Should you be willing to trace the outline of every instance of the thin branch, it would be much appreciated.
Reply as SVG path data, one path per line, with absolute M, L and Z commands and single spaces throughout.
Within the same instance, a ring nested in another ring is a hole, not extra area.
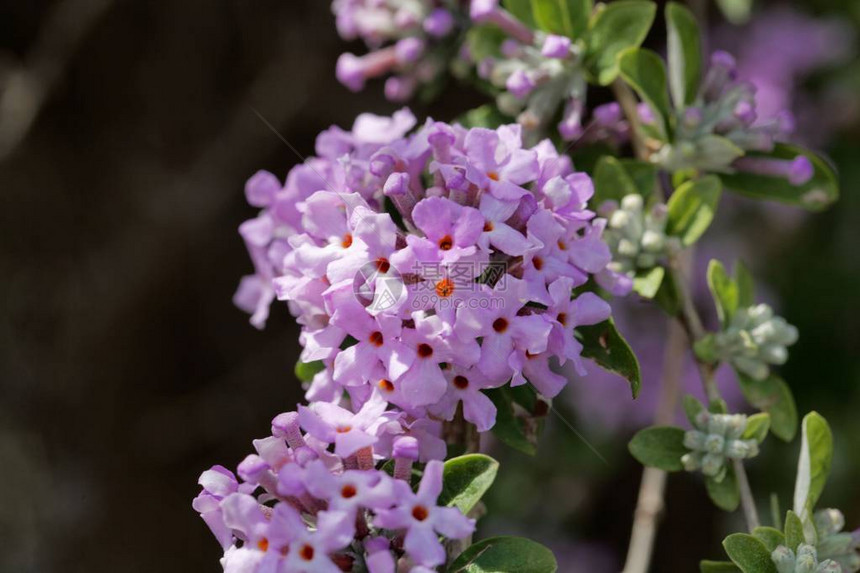
M 667 472 L 656 468 L 646 467 L 643 472 L 634 519 L 624 573 L 646 573 L 650 564 L 659 521 L 665 506 L 664 496 Z M 664 357 L 664 369 L 660 397 L 654 422 L 658 425 L 667 425 L 673 422 L 680 392 L 683 369 L 683 358 L 688 344 L 685 331 L 678 321 L 672 320 L 669 324 L 668 341 Z
M 612 84 L 612 90 L 627 119 L 630 129 L 632 146 L 636 155 L 639 159 L 646 160 L 650 154 L 644 134 L 638 110 L 638 104 L 635 96 L 633 92 L 630 88 L 622 79 L 618 78 Z
M 760 526 L 760 522 L 755 501 L 745 470 L 742 460 L 734 459 L 733 464 L 741 496 L 741 503 L 749 531 L 751 532 L 756 528 Z

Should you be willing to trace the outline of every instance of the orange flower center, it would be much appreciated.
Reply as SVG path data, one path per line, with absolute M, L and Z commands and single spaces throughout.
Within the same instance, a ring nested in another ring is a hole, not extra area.
M 257 542 L 257 547 L 258 547 L 260 551 L 266 552 L 268 550 L 269 544 L 268 540 L 264 537 Z
M 540 257 L 534 257 L 532 261 L 533 265 L 536 270 L 541 271 L 544 265 L 544 260 Z
M 346 484 L 348 485 L 344 485 L 341 491 L 341 496 L 345 499 L 349 499 L 355 496 L 357 493 L 356 487 L 351 484 Z
M 313 547 L 307 544 L 303 545 L 299 551 L 299 554 L 302 559 L 306 561 L 311 561 L 314 557 L 315 551 Z
M 453 384 L 459 389 L 463 390 L 467 388 L 469 384 L 469 382 L 467 378 L 461 375 L 456 375 L 453 380 Z
M 494 171 L 487 172 L 487 176 L 492 180 L 498 182 L 500 178 L 498 173 Z
M 392 382 L 386 379 L 381 379 L 378 383 L 378 387 L 382 390 L 389 393 L 394 391 L 395 388 Z
M 375 260 L 376 267 L 378 272 L 385 274 L 390 270 L 390 263 L 385 257 L 381 257 Z
M 565 313 L 559 313 L 557 317 L 557 320 L 561 325 L 566 326 L 567 318 L 567 314 Z
M 429 513 L 426 507 L 422 505 L 416 505 L 412 511 L 412 516 L 418 521 L 423 521 L 428 518 Z
M 353 237 L 352 237 L 351 233 L 347 233 L 343 236 L 342 240 L 342 244 L 341 242 L 343 248 L 347 248 L 350 247 L 353 241 Z
M 436 283 L 435 287 L 435 291 L 437 295 L 441 298 L 445 298 L 449 297 L 453 294 L 455 289 L 453 281 L 449 278 L 445 278 Z
M 348 425 L 343 425 L 345 426 L 340 426 L 336 428 L 337 433 L 346 433 L 351 431 L 352 427 Z
M 379 347 L 383 345 L 384 339 L 382 333 L 378 331 L 375 331 L 370 334 L 369 338 L 369 342 L 375 346 Z
M 438 244 L 440 249 L 444 251 L 447 251 L 453 248 L 453 239 L 450 235 L 446 235 L 440 239 Z
M 418 345 L 417 350 L 418 356 L 422 358 L 427 358 L 433 355 L 433 348 L 429 344 L 423 343 Z
M 504 333 L 509 325 L 508 321 L 504 317 L 500 317 L 493 322 L 492 326 L 495 331 L 499 333 Z

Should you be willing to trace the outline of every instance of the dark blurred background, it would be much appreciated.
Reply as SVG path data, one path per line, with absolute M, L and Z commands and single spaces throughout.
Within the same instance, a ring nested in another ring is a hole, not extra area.
M 284 305 L 276 305 L 266 331 L 256 331 L 230 302 L 237 280 L 251 269 L 236 227 L 255 212 L 244 203 L 243 182 L 261 167 L 282 175 L 299 160 L 253 113 L 256 108 L 302 154 L 312 153 L 315 134 L 333 123 L 348 127 L 360 111 L 386 113 L 398 107 L 384 101 L 378 83 L 356 96 L 337 83 L 333 71 L 338 53 L 348 48 L 338 38 L 325 0 L 180 1 L 130 0 L 0 0 L 0 572 L 217 571 L 220 548 L 190 505 L 199 473 L 216 462 L 233 467 L 250 449 L 250 439 L 267 435 L 271 416 L 293 407 L 303 393 L 291 371 L 297 355 L 297 331 Z M 803 334 L 784 373 L 796 393 L 800 410 L 819 409 L 833 424 L 838 448 L 833 480 L 823 501 L 843 508 L 854 526 L 860 525 L 860 415 L 860 259 L 856 255 L 860 232 L 860 168 L 856 108 L 860 71 L 853 55 L 822 76 L 811 73 L 804 81 L 813 95 L 841 88 L 841 106 L 823 106 L 819 120 L 838 126 L 819 138 L 842 169 L 843 201 L 823 216 L 787 217 L 742 204 L 733 211 L 732 228 L 764 246 L 756 271 L 765 277 L 784 314 Z M 558 421 L 549 421 L 547 439 L 535 460 L 498 449 L 503 465 L 483 531 L 512 533 L 527 527 L 558 552 L 562 571 L 617 572 L 623 561 L 640 472 L 623 445 L 633 428 L 610 428 L 584 420 L 582 428 L 611 464 L 607 467 Z M 670 501 L 658 541 L 654 571 L 690 572 L 701 557 L 719 558 L 719 536 L 737 525 L 736 518 L 712 509 L 694 475 L 670 479 Z M 789 499 L 798 444 L 773 446 L 751 469 L 763 499 L 771 489 Z M 431 106 L 413 105 L 417 115 L 451 119 L 482 101 L 477 94 L 453 87 Z M 860 14 L 857 2 L 791 2 L 801 12 L 839 19 L 855 30 Z M 576 406 L 559 406 L 578 425 Z

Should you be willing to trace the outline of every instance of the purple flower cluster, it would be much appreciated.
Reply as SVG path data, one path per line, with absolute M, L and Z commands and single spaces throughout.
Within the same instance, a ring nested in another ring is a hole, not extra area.
M 393 571 L 395 560 L 406 558 L 418 571 L 444 563 L 445 554 L 437 535 L 458 539 L 471 533 L 474 524 L 455 509 L 435 506 L 441 485 L 441 461 L 447 455 L 442 426 L 459 412 L 481 432 L 495 425 L 496 407 L 483 390 L 530 383 L 547 398 L 559 394 L 567 379 L 552 370 L 568 361 L 584 374 L 575 327 L 603 322 L 611 315 L 608 304 L 590 291 L 573 296 L 592 277 L 614 293 L 625 287 L 624 278 L 607 270 L 611 252 L 600 237 L 606 223 L 585 207 L 594 187 L 549 141 L 524 149 L 519 125 L 471 129 L 430 120 L 417 129 L 413 114 L 404 109 L 389 117 L 360 115 L 350 132 L 334 127 L 318 136 L 315 156 L 292 169 L 283 184 L 272 174 L 259 172 L 246 183 L 247 199 L 262 212 L 239 227 L 255 266 L 255 274 L 243 278 L 234 301 L 252 314 L 251 323 L 262 328 L 274 298 L 286 301 L 301 326 L 302 362 L 322 365 L 306 392 L 310 404 L 273 419 L 272 436 L 255 442 L 256 452 L 237 467 L 242 483 L 219 466 L 200 477 L 204 490 L 193 504 L 224 546 L 226 571 L 328 571 L 362 558 L 372 573 Z M 408 485 L 414 463 L 424 464 L 422 483 L 415 494 Z M 394 480 L 377 467 L 390 459 Z
M 457 509 L 436 504 L 442 489 L 442 462 L 428 460 L 416 492 L 410 487 L 412 461 L 420 459 L 422 449 L 445 448 L 420 432 L 404 433 L 395 416 L 382 416 L 385 402 L 374 402 L 356 416 L 331 405 L 314 413 L 306 409 L 279 415 L 272 422 L 272 436 L 253 441 L 257 453 L 247 456 L 237 467 L 238 476 L 220 465 L 202 473 L 199 482 L 203 489 L 192 504 L 218 539 L 225 551 L 222 563 L 225 573 L 279 572 L 312 573 L 351 571 L 356 562 L 364 563 L 370 573 L 391 573 L 408 570 L 413 573 L 427 573 L 445 562 L 445 550 L 439 535 L 458 540 L 473 533 L 475 521 L 466 517 Z M 374 451 L 385 441 L 395 457 L 394 477 L 374 467 Z
M 255 263 L 257 274 L 243 279 L 235 301 L 253 313 L 252 323 L 261 325 L 273 296 L 286 301 L 302 326 L 303 362 L 321 361 L 327 366 L 316 375 L 306 397 L 313 402 L 338 402 L 346 393 L 357 410 L 377 395 L 413 419 L 451 419 L 462 402 L 465 418 L 484 432 L 494 425 L 495 407 L 480 390 L 529 382 L 548 398 L 557 395 L 567 380 L 550 369 L 553 362 L 570 360 L 583 372 L 574 327 L 604 322 L 610 315 L 609 305 L 592 293 L 571 297 L 572 290 L 585 284 L 591 276 L 616 293 L 620 278 L 606 270 L 611 255 L 601 236 L 605 223 L 585 207 L 593 192 L 592 182 L 546 141 L 530 149 L 523 148 L 519 126 L 467 129 L 430 120 L 411 136 L 404 136 L 415 124 L 414 116 L 404 109 L 390 118 L 361 115 L 350 133 L 333 127 L 317 139 L 317 156 L 291 170 L 283 187 L 272 174 L 258 173 L 247 184 L 248 201 L 264 208 L 261 215 L 240 227 Z
M 434 80 L 447 66 L 443 40 L 453 35 L 457 27 L 457 3 L 426 0 L 334 0 L 332 6 L 339 34 L 345 40 L 362 39 L 371 51 L 361 57 L 345 52 L 338 60 L 336 72 L 338 80 L 353 91 L 360 91 L 368 79 L 392 74 L 385 82 L 385 93 L 388 100 L 399 101 L 408 100 L 418 86 Z

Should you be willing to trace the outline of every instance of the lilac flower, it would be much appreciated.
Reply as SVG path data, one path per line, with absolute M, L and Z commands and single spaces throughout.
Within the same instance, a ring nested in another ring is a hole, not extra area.
M 380 421 L 380 416 L 385 410 L 388 404 L 376 395 L 356 413 L 350 411 L 337 405 L 323 402 L 314 403 L 309 407 L 299 406 L 299 419 L 302 426 L 310 435 L 326 443 L 335 444 L 335 454 L 341 457 L 351 456 L 360 450 L 372 445 L 377 441 L 373 431 Z
M 223 499 L 231 494 L 238 492 L 239 485 L 234 474 L 222 466 L 217 465 L 201 474 L 198 483 L 203 487 L 203 491 L 195 498 L 192 505 L 210 529 L 225 550 L 232 542 L 232 531 L 224 524 L 220 504 Z
M 433 414 L 447 420 L 453 420 L 458 405 L 462 403 L 463 407 L 463 417 L 469 422 L 473 423 L 479 432 L 487 431 L 495 425 L 496 413 L 496 408 L 491 399 L 480 390 L 490 389 L 504 384 L 507 380 L 506 375 L 501 382 L 494 382 L 486 376 L 476 367 L 467 369 L 459 368 L 450 368 L 445 371 L 445 376 L 448 382 L 447 392 L 430 408 Z M 505 363 L 503 367 L 508 368 Z
M 538 176 L 538 167 L 537 156 L 534 151 L 521 149 L 521 133 L 518 126 L 505 126 L 496 131 L 480 128 L 470 129 L 464 144 L 470 168 L 466 170 L 468 180 L 482 189 L 488 189 L 491 194 L 501 200 L 517 200 L 528 193 L 521 185 L 533 180 Z
M 333 0 L 332 7 L 341 37 L 347 40 L 362 39 L 371 51 L 361 57 L 346 52 L 337 60 L 336 77 L 352 91 L 362 90 L 367 80 L 392 74 L 385 86 L 385 96 L 398 102 L 408 99 L 419 84 L 433 82 L 445 69 L 444 53 L 453 39 L 457 20 L 452 12 L 453 7 L 441 6 L 430 0 L 417 0 L 406 3 L 390 0 Z
M 404 482 L 398 482 L 397 493 L 398 499 L 394 508 L 377 512 L 374 525 L 388 529 L 405 530 L 404 548 L 411 558 L 418 564 L 429 567 L 439 566 L 445 562 L 445 551 L 437 536 L 442 535 L 454 539 L 459 539 L 468 535 L 474 530 L 474 520 L 467 518 L 455 508 L 437 506 L 437 499 L 442 489 L 442 477 L 443 463 L 436 461 L 432 461 L 427 464 L 417 492 L 413 493 L 410 487 Z

